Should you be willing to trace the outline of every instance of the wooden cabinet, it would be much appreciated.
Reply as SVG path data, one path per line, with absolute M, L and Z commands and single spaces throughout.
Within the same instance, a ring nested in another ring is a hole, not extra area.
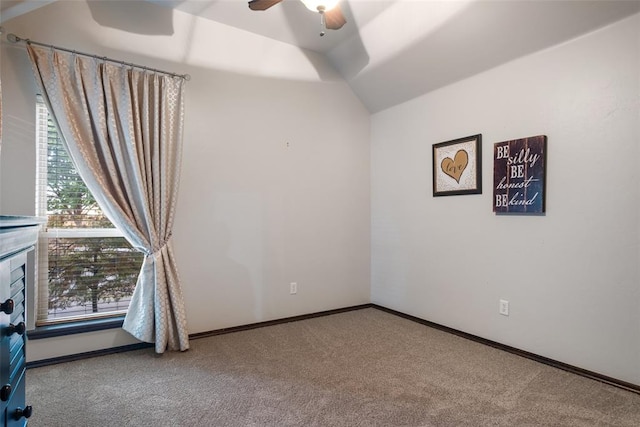
M 37 218 L 0 216 L 0 426 L 25 426 L 33 408 L 26 403 L 25 392 L 25 382 L 26 310 L 26 296 L 28 271 L 27 266 L 28 253 L 33 249 L 37 240 L 39 223 L 43 222 Z

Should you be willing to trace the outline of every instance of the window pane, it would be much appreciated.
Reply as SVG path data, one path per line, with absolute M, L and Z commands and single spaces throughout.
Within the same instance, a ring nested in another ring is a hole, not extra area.
M 113 224 L 105 217 L 75 168 L 63 145 L 62 139 L 59 135 L 53 122 L 49 117 L 47 130 L 47 204 L 48 228 L 114 228 Z
M 49 238 L 49 288 L 48 319 L 55 319 L 63 317 L 102 313 L 112 311 L 126 310 L 135 286 L 142 260 L 143 254 L 130 247 L 123 237 L 107 237 L 103 238 Z
M 143 254 L 133 249 L 124 237 L 112 237 L 121 235 L 103 213 L 81 178 L 67 153 L 56 127 L 43 101 L 37 103 L 37 121 L 39 158 L 37 176 L 37 198 L 38 214 L 48 216 L 47 231 L 41 235 L 41 249 L 47 248 L 46 253 L 41 253 L 37 323 L 41 324 L 72 317 L 123 312 L 127 309 L 134 289 L 143 259 Z

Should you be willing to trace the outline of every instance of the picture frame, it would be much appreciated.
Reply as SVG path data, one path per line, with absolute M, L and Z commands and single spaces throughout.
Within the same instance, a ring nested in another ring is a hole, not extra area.
M 482 194 L 482 163 L 481 158 L 482 134 L 477 134 L 453 140 L 434 144 L 432 148 L 433 172 L 433 197 L 441 196 L 475 194 Z
M 547 135 L 538 135 L 529 137 L 494 143 L 493 213 L 500 214 L 544 215 L 546 211 L 546 189 Z

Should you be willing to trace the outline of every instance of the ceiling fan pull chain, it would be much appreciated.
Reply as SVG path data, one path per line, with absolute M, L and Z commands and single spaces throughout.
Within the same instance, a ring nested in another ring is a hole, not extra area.
M 326 33 L 326 23 L 325 19 L 324 10 L 319 10 L 320 15 L 321 19 L 321 29 L 319 34 L 321 37 L 325 35 Z

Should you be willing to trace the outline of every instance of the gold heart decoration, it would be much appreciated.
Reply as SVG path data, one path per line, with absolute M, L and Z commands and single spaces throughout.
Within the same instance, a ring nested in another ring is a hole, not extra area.
M 458 184 L 462 174 L 466 168 L 468 164 L 468 153 L 464 150 L 460 150 L 456 152 L 453 160 L 448 157 L 444 158 L 441 163 L 441 168 L 444 173 L 456 180 Z

